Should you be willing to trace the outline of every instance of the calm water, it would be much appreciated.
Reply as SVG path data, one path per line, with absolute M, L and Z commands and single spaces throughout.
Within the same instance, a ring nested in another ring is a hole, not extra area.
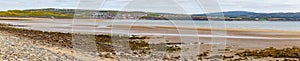
M 53 20 L 55 21 L 47 20 L 41 20 L 27 21 L 17 20 L 13 21 L 9 20 L 10 21 L 4 20 L 0 20 L 0 23 L 4 23 L 20 25 L 25 25 L 29 26 L 26 28 L 43 28 L 45 29 L 50 28 L 62 28 L 62 30 L 65 26 L 65 28 L 72 27 L 72 25 L 76 24 L 77 25 L 98 25 L 97 28 L 106 28 L 106 26 L 111 25 L 123 25 L 142 26 L 168 26 L 187 27 L 193 27 L 208 28 L 212 27 L 217 28 L 234 28 L 253 29 L 261 29 L 280 30 L 291 30 L 296 31 L 300 30 L 300 21 L 217 21 L 213 22 L 203 21 L 191 21 L 185 20 L 187 21 L 181 20 L 182 21 L 175 20 L 177 21 L 159 20 L 124 20 L 112 21 L 102 22 L 84 21 L 78 20 L 74 21 L 70 20 Z M 89 28 L 90 27 L 78 26 L 77 27 Z
M 11 21 L 13 20 L 0 20 L 0 23 L 14 24 L 17 25 L 26 25 L 17 28 L 24 28 L 38 30 L 46 31 L 65 32 L 70 32 L 91 33 L 95 33 L 99 34 L 106 33 L 127 34 L 128 34 L 128 30 L 118 30 L 113 32 L 106 26 L 113 25 L 122 25 L 143 26 L 170 26 L 187 27 L 191 27 L 208 28 L 212 27 L 217 28 L 234 28 L 253 29 L 259 29 L 280 30 L 284 30 L 299 31 L 300 29 L 300 22 L 294 21 L 285 21 L 287 22 L 281 21 L 215 21 L 211 22 L 207 21 L 185 21 L 183 20 L 179 21 L 155 20 L 137 20 L 139 21 L 131 20 L 120 20 L 116 21 L 96 22 L 92 21 L 76 20 L 77 21 L 69 20 L 35 20 L 31 21 L 17 20 Z M 167 34 L 158 32 L 156 33 L 151 33 L 151 29 L 150 31 L 144 30 L 143 31 L 137 30 L 130 30 L 129 36 L 133 34 L 138 35 L 155 35 L 176 36 L 189 36 L 210 37 L 216 37 L 216 36 L 216 35 L 204 34 L 198 34 L 200 35 L 192 34 L 177 34 L 173 33 Z M 245 36 L 237 35 L 235 36 L 217 36 L 217 37 L 235 38 L 260 38 L 256 36 Z M 267 38 L 264 37 L 260 39 L 275 39 L 273 38 Z
M 170 26 L 187 27 L 203 27 L 208 28 L 212 27 L 219 28 L 225 28 L 223 27 L 230 28 L 236 28 L 253 29 L 263 29 L 280 30 L 292 30 L 296 31 L 300 30 L 300 22 L 296 21 L 219 21 L 215 22 L 201 21 L 183 21 L 185 20 L 179 21 L 175 21 L 157 20 L 135 20 L 137 21 L 129 20 L 123 20 L 121 21 L 113 21 L 113 23 L 111 22 L 107 22 L 97 23 L 100 25 L 106 25 L 110 24 L 119 25 L 126 25 L 143 26 Z

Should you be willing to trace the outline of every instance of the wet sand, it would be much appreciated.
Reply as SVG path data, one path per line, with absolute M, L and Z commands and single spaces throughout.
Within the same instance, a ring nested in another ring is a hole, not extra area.
M 79 33 L 102 34 L 112 34 L 110 33 L 119 34 L 141 35 L 157 37 L 162 37 L 167 40 L 171 40 L 174 42 L 179 42 L 180 40 L 180 36 L 188 36 L 186 37 L 194 36 L 198 36 L 196 37 L 192 37 L 192 39 L 201 41 L 206 42 L 210 42 L 212 38 L 218 38 L 216 39 L 224 38 L 228 39 L 227 43 L 230 44 L 234 43 L 238 43 L 241 41 L 246 41 L 251 43 L 247 44 L 246 45 L 251 46 L 253 46 L 250 44 L 255 44 L 260 42 L 271 41 L 267 43 L 271 44 L 271 46 L 259 46 L 253 45 L 254 47 L 259 48 L 271 47 L 272 46 L 274 47 L 279 46 L 277 47 L 288 45 L 293 46 L 298 43 L 299 43 L 300 37 L 300 31 L 275 30 L 257 29 L 242 29 L 228 28 L 224 29 L 212 28 L 193 28 L 185 27 L 163 26 L 139 26 L 117 25 L 95 25 L 91 24 L 94 22 L 76 20 L 74 21 L 82 23 L 84 24 L 72 24 L 72 20 L 71 19 L 67 20 L 55 20 L 54 22 L 50 20 L 30 21 L 5 21 L 1 23 L 3 23 L 19 25 L 26 25 L 29 27 L 19 27 L 17 28 L 22 28 L 38 30 L 46 31 L 59 32 L 70 33 L 74 32 Z M 221 32 L 227 35 L 212 35 L 212 31 L 215 32 Z M 281 44 L 277 45 L 279 43 L 276 42 L 281 42 Z M 241 46 L 242 46 L 246 44 L 241 44 Z M 235 45 L 240 45 L 238 44 L 232 44 Z M 46 25 L 48 24 L 53 24 L 51 25 Z M 272 45 L 272 44 L 276 44 L 276 45 Z M 90 19 L 93 20 L 95 19 Z M 263 44 L 266 45 L 268 44 Z
M 49 18 L 25 18 L 13 17 L 0 17 L 0 20 L 44 20 Z
M 70 33 L 74 32 L 69 30 L 75 30 L 75 33 L 84 33 L 87 31 L 86 33 L 97 34 L 111 34 L 110 31 L 116 31 L 111 33 L 119 34 L 140 35 L 151 37 L 153 39 L 157 39 L 155 40 L 150 40 L 150 42 L 162 43 L 168 40 L 172 43 L 181 43 L 190 44 L 196 42 L 198 42 L 202 44 L 198 46 L 201 47 L 201 52 L 205 51 L 210 50 L 213 38 L 214 39 L 223 39 L 227 40 L 226 43 L 226 48 L 234 50 L 241 49 L 262 49 L 270 47 L 281 48 L 287 48 L 295 46 L 300 46 L 300 32 L 298 31 L 275 30 L 255 29 L 236 29 L 232 28 L 222 29 L 212 28 L 214 29 L 208 28 L 190 28 L 186 27 L 178 28 L 170 26 L 138 26 L 116 25 L 107 25 L 100 28 L 99 29 L 99 25 L 83 24 L 81 24 L 71 25 L 69 20 L 54 22 L 48 21 L 34 21 L 24 22 L 20 21 L 14 22 L 5 21 L 5 23 L 14 24 L 28 25 L 30 27 L 19 27 L 21 28 L 32 29 L 37 30 L 48 31 L 57 32 Z M 227 35 L 212 35 L 212 31 L 219 32 L 225 32 L 223 33 Z M 58 24 L 56 25 L 51 25 L 49 26 L 44 24 Z M 95 32 L 91 32 L 89 31 L 94 31 L 92 30 L 98 30 Z M 179 32 L 181 31 L 191 31 L 189 32 Z M 84 22 L 89 23 L 91 22 L 81 21 Z M 234 52 L 230 54 L 237 53 L 235 52 Z M 70 38 L 70 36 L 67 37 Z
M 226 31 L 225 36 L 216 37 L 214 36 L 210 36 L 204 37 L 206 36 L 200 37 L 190 37 L 193 40 L 199 40 L 199 41 L 207 44 L 212 42 L 212 38 L 219 39 L 223 39 L 227 39 L 227 44 L 226 42 L 227 47 L 231 47 L 235 49 L 243 48 L 250 49 L 263 49 L 269 47 L 283 48 L 296 46 L 300 46 L 300 32 L 296 31 L 292 31 L 274 30 L 269 30 L 249 29 L 213 29 L 214 30 L 212 31 L 222 30 Z M 184 31 L 187 30 L 187 31 L 191 30 L 199 32 L 197 33 L 199 34 L 195 33 L 191 35 L 201 35 L 205 34 L 207 35 L 211 35 L 211 31 L 212 29 L 208 28 L 197 28 L 194 30 L 193 29 L 194 28 L 179 28 L 173 27 L 157 26 L 151 27 L 135 26 L 131 26 L 131 30 L 140 31 L 141 33 L 144 32 L 150 31 L 154 33 L 160 33 L 158 32 L 165 34 L 177 34 L 179 35 L 165 36 L 164 39 L 169 40 L 176 42 L 185 42 L 189 37 L 184 37 L 184 35 L 178 36 L 180 35 L 178 31 L 176 30 L 180 29 Z M 127 28 L 127 27 L 123 25 L 121 26 L 112 26 L 119 29 L 122 28 Z M 228 37 L 226 38 L 226 36 L 228 36 L 237 36 L 235 37 Z M 180 39 L 183 38 L 183 40 Z

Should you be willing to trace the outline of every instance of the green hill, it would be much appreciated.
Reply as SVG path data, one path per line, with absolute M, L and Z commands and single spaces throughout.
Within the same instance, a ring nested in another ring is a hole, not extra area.
M 44 11 L 29 11 L 15 10 L 9 10 L 7 11 L 0 11 L 0 16 L 3 17 L 31 17 L 44 18 L 48 18 L 54 16 L 52 17 L 59 18 L 73 18 L 73 14 L 63 14 L 58 12 Z

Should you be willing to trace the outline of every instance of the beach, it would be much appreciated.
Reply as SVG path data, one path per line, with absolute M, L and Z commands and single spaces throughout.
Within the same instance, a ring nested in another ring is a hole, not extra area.
M 72 60 L 75 58 L 70 55 L 67 54 L 65 54 L 69 52 L 66 52 L 65 49 L 58 47 L 54 47 L 50 45 L 37 45 L 37 44 L 33 42 L 38 40 L 34 40 L 27 38 L 17 37 L 12 35 L 12 34 L 1 31 L 0 34 L 1 40 L 1 58 L 0 60 Z M 52 47 L 47 47 L 50 46 Z
M 0 20 L 41 20 L 50 19 L 48 18 L 26 18 L 14 17 L 0 17 Z
M 105 58 L 100 58 L 102 59 L 117 60 L 116 55 L 113 54 L 113 47 L 109 44 L 104 43 L 111 42 L 111 36 L 106 36 L 110 34 L 129 35 L 136 35 L 145 36 L 150 38 L 150 40 L 144 39 L 148 42 L 153 45 L 158 45 L 162 43 L 166 43 L 166 40 L 168 40 L 168 43 L 182 43 L 188 47 L 189 45 L 194 43 L 197 46 L 193 48 L 200 47 L 199 51 L 204 52 L 211 49 L 213 43 L 212 42 L 213 39 L 226 39 L 225 47 L 227 49 L 234 52 L 228 52 L 224 54 L 233 55 L 242 49 L 249 50 L 263 49 L 273 47 L 280 49 L 285 48 L 290 48 L 296 46 L 300 46 L 300 32 L 293 30 L 287 31 L 289 30 L 280 30 L 258 29 L 248 29 L 228 28 L 224 29 L 220 28 L 207 28 L 203 27 L 203 28 L 184 27 L 164 26 L 143 26 L 135 25 L 131 26 L 125 25 L 107 25 L 103 26 L 90 24 L 85 23 L 93 23 L 91 20 L 90 22 L 84 21 L 81 22 L 85 24 L 76 24 L 70 25 L 72 22 L 72 20 L 53 20 L 42 20 L 20 21 L 13 21 L 1 20 L 0 22 L 3 24 L 10 24 L 14 26 L 12 26 L 1 28 L 0 32 L 2 38 L 1 41 L 8 41 L 16 43 L 17 47 L 13 47 L 10 49 L 18 49 L 23 47 L 27 45 L 36 47 L 37 51 L 44 50 L 48 50 L 45 52 L 53 53 L 52 55 L 57 55 L 58 53 L 62 53 L 66 55 L 58 55 L 60 56 L 64 56 L 68 58 L 61 58 L 62 60 L 69 59 L 74 59 L 74 42 L 72 42 L 72 35 L 77 33 L 81 34 L 96 35 L 95 39 L 97 51 L 96 53 L 100 53 L 111 52 L 107 55 L 97 55 Z M 225 35 L 213 35 L 211 31 L 226 31 Z M 198 33 L 181 32 L 177 30 L 186 31 L 196 32 Z M 89 32 L 92 30 L 98 30 L 95 32 Z M 80 59 L 88 59 L 89 57 L 85 58 L 77 58 Z M 117 31 L 110 33 L 108 31 Z M 52 25 L 45 25 L 47 24 L 54 24 Z M 267 59 L 260 59 L 263 60 L 269 60 Z M 100 26 L 102 28 L 96 28 Z M 70 31 L 71 29 L 76 31 Z M 127 36 L 121 36 L 126 38 Z M 11 38 L 12 40 L 6 40 Z M 19 40 L 25 40 L 23 41 L 17 41 Z M 33 54 L 39 54 L 38 52 Z M 18 39 L 14 41 L 13 39 Z M 4 44 L 8 42 L 3 42 Z M 7 46 L 12 46 L 11 44 Z M 79 49 L 75 51 L 80 51 Z M 130 31 L 127 30 L 130 28 Z M 99 32 L 104 31 L 106 32 Z
M 0 28 L 1 45 L 0 45 L 2 49 L 1 50 L 1 60 L 51 60 L 49 61 L 56 60 L 61 60 L 65 61 L 65 60 L 69 61 L 78 60 L 95 60 L 112 61 L 117 59 L 107 58 L 108 56 L 105 58 L 98 58 L 98 59 L 87 57 L 75 58 L 78 57 L 76 54 L 86 55 L 86 56 L 90 56 L 83 53 L 85 52 L 78 52 L 74 50 L 73 51 L 73 47 L 71 43 L 71 34 L 67 33 L 48 32 L 44 32 L 35 30 L 29 30 L 17 28 L 9 27 L 9 25 L 3 24 L 2 24 Z M 101 49 L 103 50 L 99 50 L 99 52 L 109 52 L 109 49 Z M 99 48 L 104 47 L 106 47 L 104 45 L 100 45 Z M 104 37 L 100 36 L 98 36 L 102 38 Z M 97 55 L 95 56 L 99 56 L 101 55 Z M 76 52 L 76 53 L 77 54 L 73 53 Z

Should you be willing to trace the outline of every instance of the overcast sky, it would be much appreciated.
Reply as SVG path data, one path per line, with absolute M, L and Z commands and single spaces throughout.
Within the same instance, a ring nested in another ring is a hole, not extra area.
M 106 0 L 102 9 L 107 10 L 116 10 L 135 11 L 133 10 L 140 11 L 158 12 L 179 13 L 204 13 L 204 9 L 203 6 L 208 7 L 215 7 L 216 2 L 211 2 L 209 3 L 213 5 L 197 4 L 196 0 Z M 218 6 L 223 10 L 221 11 L 244 11 L 261 12 L 265 13 L 278 12 L 300 12 L 300 0 L 218 0 L 220 5 L 219 4 L 216 8 L 218 8 Z M 77 0 L 0 0 L 0 10 L 5 10 L 24 9 L 28 9 L 49 8 L 81 8 L 88 7 L 95 9 L 99 9 L 102 3 L 98 3 L 96 2 L 100 2 L 100 0 L 89 0 L 90 1 L 88 2 L 82 2 L 84 1 L 88 1 L 88 0 L 80 0 L 82 1 Z M 215 11 L 219 11 L 221 10 L 215 9 Z M 203 0 L 202 2 L 205 1 L 209 1 L 207 0 Z M 95 7 L 91 7 L 92 4 Z M 90 4 L 91 5 L 86 5 L 86 4 Z

